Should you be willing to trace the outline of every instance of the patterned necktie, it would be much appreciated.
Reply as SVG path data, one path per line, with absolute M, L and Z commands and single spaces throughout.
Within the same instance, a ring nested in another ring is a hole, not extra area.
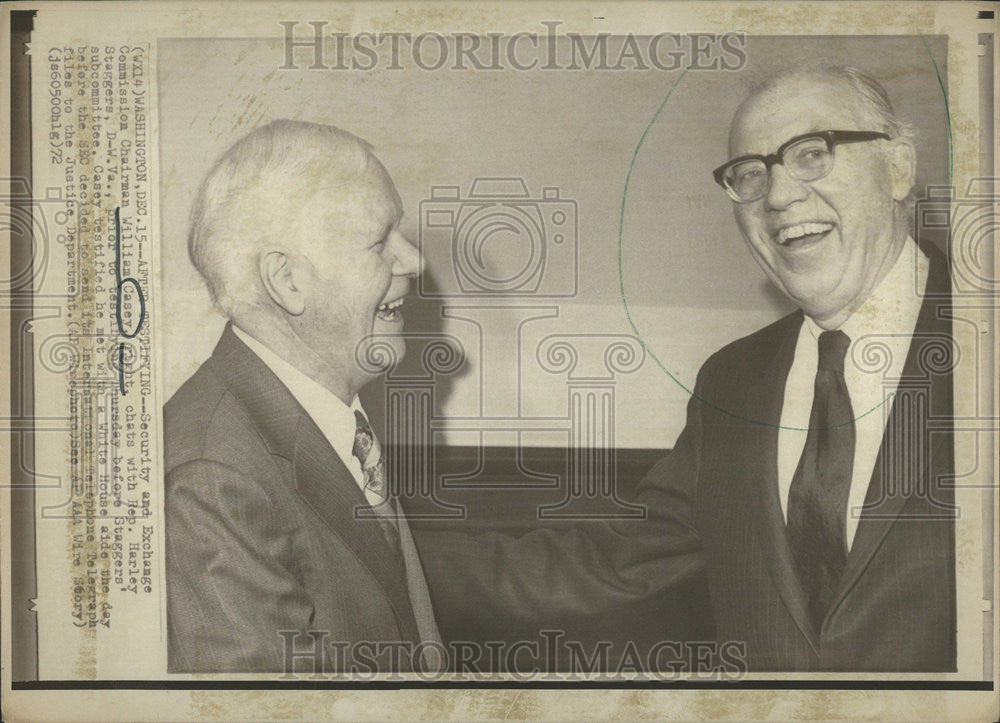
M 819 338 L 819 356 L 809 428 L 803 451 L 789 490 L 786 533 L 801 584 L 808 598 L 808 608 L 817 632 L 821 629 L 846 563 L 846 521 L 847 503 L 853 471 L 855 436 L 854 416 L 844 376 L 844 360 L 851 338 L 838 330 L 822 332 Z
M 432 604 L 417 552 L 403 517 L 398 511 L 395 495 L 391 494 L 386 480 L 385 467 L 379 442 L 365 416 L 355 409 L 356 425 L 355 440 L 352 453 L 361 463 L 365 480 L 365 489 L 377 493 L 384 503 L 378 503 L 371 506 L 382 528 L 390 547 L 396 554 L 404 576 L 408 595 L 419 635 L 422 642 L 432 641 L 441 644 L 441 637 L 434 617 Z M 442 670 L 436 649 L 430 645 L 422 649 L 421 667 L 428 671 Z
M 382 500 L 370 505 L 375 514 L 391 548 L 398 551 L 400 547 L 399 533 L 395 520 L 396 510 L 394 500 L 390 498 L 381 451 L 380 445 L 368 421 L 360 411 L 355 410 L 356 424 L 355 440 L 352 452 L 361 464 L 365 482 L 365 490 L 373 492 Z
M 385 472 L 385 467 L 382 458 L 380 445 L 367 419 L 359 410 L 355 410 L 356 424 L 356 433 L 352 453 L 360 462 L 363 470 L 365 482 L 365 489 L 373 491 L 384 499 L 388 499 Z

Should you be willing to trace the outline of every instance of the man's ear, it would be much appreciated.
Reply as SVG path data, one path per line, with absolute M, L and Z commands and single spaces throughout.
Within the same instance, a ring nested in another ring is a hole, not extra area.
M 892 143 L 889 157 L 893 199 L 900 202 L 908 196 L 915 182 L 916 174 L 916 155 L 913 143 L 907 139 L 897 138 Z
M 261 281 L 272 301 L 279 306 L 289 314 L 295 316 L 301 315 L 305 309 L 305 299 L 302 292 L 295 282 L 291 261 L 286 253 L 275 250 L 271 250 L 260 253 L 258 268 Z

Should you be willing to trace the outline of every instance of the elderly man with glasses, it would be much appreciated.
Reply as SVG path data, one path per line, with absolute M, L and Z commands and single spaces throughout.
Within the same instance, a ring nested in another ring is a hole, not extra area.
M 536 530 L 517 539 L 488 533 L 447 549 L 429 539 L 428 573 L 439 617 L 476 615 L 533 621 L 555 627 L 563 616 L 606 610 L 663 592 L 699 571 L 707 576 L 717 640 L 737 643 L 752 671 L 950 671 L 956 668 L 953 466 L 948 263 L 935 247 L 916 243 L 910 230 L 916 152 L 907 127 L 898 120 L 881 85 L 853 67 L 783 73 L 760 86 L 737 110 L 730 130 L 729 160 L 713 173 L 727 194 L 748 249 L 770 279 L 800 310 L 713 354 L 699 372 L 684 428 L 670 455 L 653 468 L 639 488 L 638 501 L 647 506 L 646 520 L 583 525 L 570 531 Z

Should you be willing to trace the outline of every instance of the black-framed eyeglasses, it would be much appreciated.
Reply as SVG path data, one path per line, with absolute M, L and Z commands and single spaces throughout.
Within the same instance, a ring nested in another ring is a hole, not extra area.
M 830 174 L 834 164 L 834 149 L 839 144 L 862 142 L 882 139 L 889 140 L 890 136 L 884 132 L 829 130 L 813 132 L 796 136 L 783 143 L 775 153 L 768 155 L 752 154 L 732 159 L 713 171 L 714 180 L 724 188 L 732 199 L 739 203 L 749 203 L 764 197 L 769 191 L 772 165 L 782 164 L 791 177 L 804 182 L 816 181 Z

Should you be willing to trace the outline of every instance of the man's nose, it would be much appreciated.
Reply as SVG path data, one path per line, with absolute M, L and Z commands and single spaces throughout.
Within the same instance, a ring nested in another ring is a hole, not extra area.
M 772 166 L 770 170 L 769 188 L 765 198 L 766 207 L 770 210 L 783 210 L 795 202 L 805 200 L 810 192 L 807 184 L 792 177 L 788 172 L 784 165 L 779 163 Z
M 409 239 L 400 233 L 392 235 L 390 242 L 390 251 L 393 255 L 392 274 L 399 276 L 418 276 L 424 271 L 424 261 L 420 252 Z

